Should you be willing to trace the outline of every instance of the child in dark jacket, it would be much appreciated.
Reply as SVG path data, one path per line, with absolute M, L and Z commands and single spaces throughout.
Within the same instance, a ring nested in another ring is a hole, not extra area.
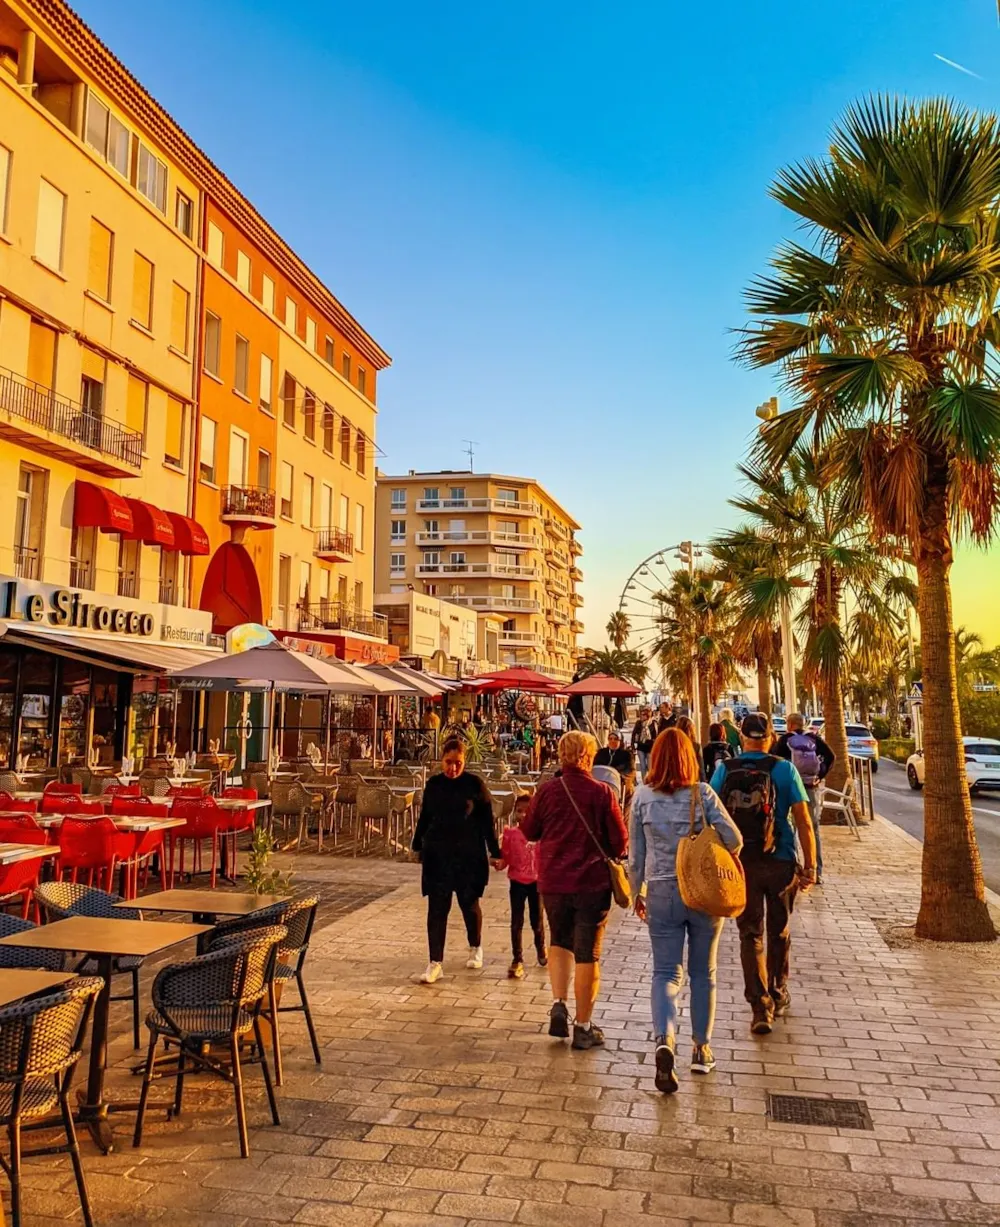
M 523 979 L 525 972 L 523 961 L 523 932 L 525 903 L 527 905 L 539 966 L 547 966 L 544 926 L 537 883 L 536 845 L 528 842 L 516 824 L 504 830 L 501 842 L 502 865 L 507 868 L 510 895 L 512 962 L 508 971 L 508 978 Z M 516 803 L 514 817 L 518 823 L 529 805 L 529 797 L 519 797 Z

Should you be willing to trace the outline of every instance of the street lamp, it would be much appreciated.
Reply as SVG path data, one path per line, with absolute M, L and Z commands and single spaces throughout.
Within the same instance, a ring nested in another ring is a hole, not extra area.
M 782 672 L 785 696 L 785 715 L 796 707 L 796 691 L 794 649 L 792 634 L 791 607 L 789 598 L 786 594 L 781 600 L 780 622 L 782 645 Z M 779 416 L 779 404 L 777 396 L 773 396 L 756 407 L 755 414 L 762 422 L 760 430 Z

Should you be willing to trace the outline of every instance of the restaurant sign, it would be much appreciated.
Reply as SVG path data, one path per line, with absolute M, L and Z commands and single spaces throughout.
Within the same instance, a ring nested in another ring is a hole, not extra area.
M 46 624 L 58 629 L 82 629 L 149 638 L 154 633 L 155 623 L 152 613 L 97 603 L 91 594 L 65 588 L 53 588 L 45 592 L 33 591 L 26 595 L 19 593 L 18 581 L 12 580 L 5 583 L 1 617 L 12 619 L 18 619 L 37 624 Z

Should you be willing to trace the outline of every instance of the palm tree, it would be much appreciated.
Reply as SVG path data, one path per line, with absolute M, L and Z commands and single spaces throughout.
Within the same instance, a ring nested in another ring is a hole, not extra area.
M 631 632 L 631 622 L 627 613 L 621 610 L 616 610 L 610 616 L 606 626 L 606 632 L 613 647 L 622 650 L 627 642 Z
M 965 696 L 971 695 L 976 684 L 995 682 L 1000 678 L 1000 662 L 996 651 L 989 651 L 985 649 L 983 638 L 979 633 L 967 630 L 963 625 L 955 630 L 955 648 L 957 676 L 960 693 Z
M 639 651 L 610 647 L 602 650 L 587 649 L 579 661 L 578 672 L 582 678 L 603 674 L 631 682 L 640 687 L 644 685 L 648 669 L 647 660 Z
M 797 404 L 762 428 L 759 454 L 763 462 L 777 465 L 808 435 L 824 448 L 847 491 L 847 513 L 867 515 L 879 540 L 903 545 L 916 568 L 922 657 L 925 771 L 922 893 L 916 929 L 918 936 L 942 940 L 993 940 L 996 935 L 985 902 L 981 863 L 964 772 L 950 582 L 956 532 L 985 543 L 994 527 L 1000 496 L 1000 401 L 990 355 L 1000 336 L 1000 225 L 1000 124 L 994 114 L 979 114 L 946 100 L 907 101 L 876 98 L 854 105 L 833 133 L 830 156 L 781 171 L 771 193 L 812 231 L 812 244 L 785 243 L 772 260 L 772 273 L 756 281 L 747 295 L 750 311 L 764 318 L 743 333 L 742 354 L 752 366 L 779 365 Z

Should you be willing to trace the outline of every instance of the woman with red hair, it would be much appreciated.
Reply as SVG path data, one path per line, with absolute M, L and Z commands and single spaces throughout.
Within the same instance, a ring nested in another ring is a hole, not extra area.
M 739 853 L 743 838 L 716 794 L 701 778 L 700 764 L 692 741 L 680 729 L 670 727 L 655 738 L 644 783 L 634 793 L 631 814 L 629 867 L 638 916 L 648 922 L 653 958 L 651 998 L 655 1043 L 655 1085 L 660 1092 L 671 1093 L 679 1088 L 675 1070 L 677 1003 L 684 981 L 683 960 L 685 940 L 688 946 L 688 970 L 691 981 L 692 1072 L 707 1074 L 716 1066 L 710 1043 L 714 1019 L 717 952 L 724 920 L 687 908 L 681 897 L 676 874 L 677 846 L 690 830 L 692 811 L 698 828 L 711 823 L 730 852 Z M 644 899 L 639 890 L 645 882 L 648 893 Z

